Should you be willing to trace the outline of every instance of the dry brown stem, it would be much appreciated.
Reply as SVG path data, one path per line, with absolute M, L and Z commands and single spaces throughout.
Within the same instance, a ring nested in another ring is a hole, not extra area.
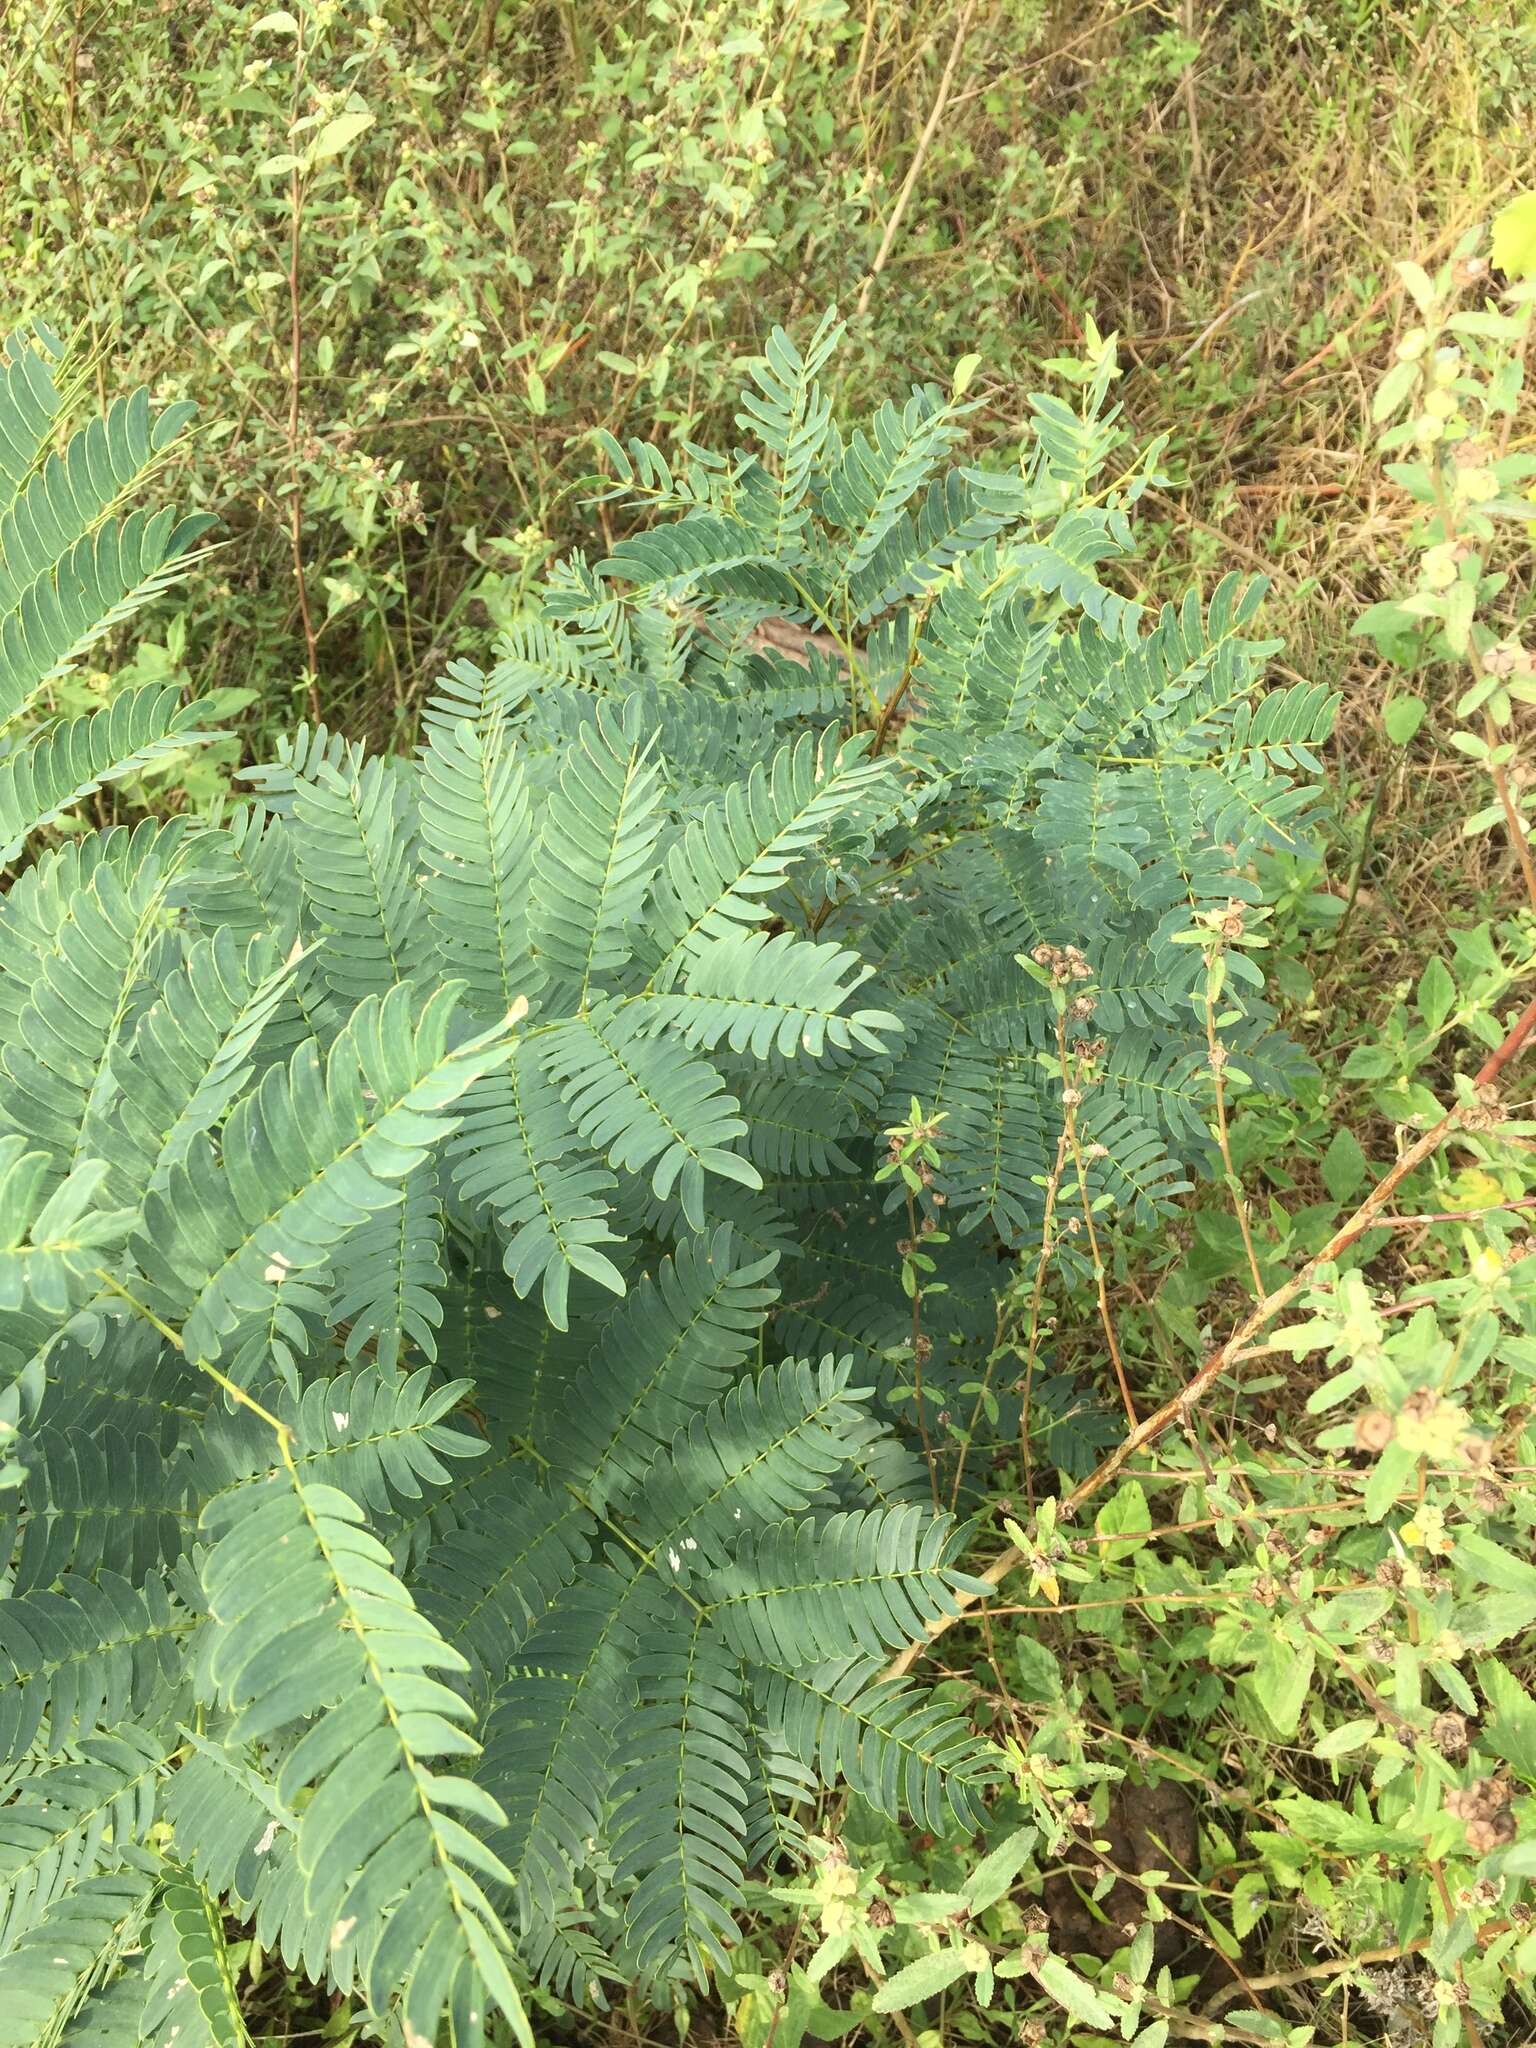
M 1057 1516 L 1066 1522 L 1120 1473 L 1129 1461 L 1173 1427 L 1184 1425 L 1227 1369 L 1237 1362 L 1252 1338 L 1300 1295 L 1315 1274 L 1376 1225 L 1402 1181 L 1436 1152 L 1446 1139 L 1481 1113 L 1471 1104 L 1460 1104 L 1414 1141 L 1321 1249 L 1252 1309 L 1218 1349 L 1213 1350 L 1179 1391 L 1127 1433 L 1113 1451 L 1061 1501 Z M 1516 1056 L 1536 1027 L 1536 1004 L 1530 1003 L 1475 1077 L 1478 1090 L 1489 1089 L 1502 1069 Z M 938 1618 L 923 1638 L 908 1645 L 886 1667 L 884 1677 L 899 1678 L 972 1606 L 979 1595 L 960 1594 L 955 1614 Z M 993 1588 L 1023 1561 L 1024 1552 L 1012 1545 L 977 1576 Z

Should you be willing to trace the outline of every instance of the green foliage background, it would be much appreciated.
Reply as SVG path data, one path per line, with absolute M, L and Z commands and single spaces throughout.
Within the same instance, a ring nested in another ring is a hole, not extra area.
M 705 1990 L 609 1987 L 608 2013 L 582 1994 L 602 1958 L 575 1940 L 531 2008 L 550 2040 L 1523 2041 L 1535 1783 L 1528 1086 L 1512 1068 L 1444 1150 L 1397 1191 L 1407 1220 L 1378 1226 L 1314 1275 L 1267 1350 L 1222 1381 L 1194 1433 L 1168 1435 L 1097 1502 L 1093 1522 L 1056 1526 L 1054 1497 L 1124 1431 L 1117 1368 L 1143 1410 L 1187 1380 L 1257 1294 L 1299 1269 L 1504 1040 L 1530 993 L 1534 932 L 1477 748 L 1489 702 L 1527 793 L 1519 698 L 1455 680 L 1465 649 L 1434 638 L 1421 600 L 1446 538 L 1383 485 L 1370 401 L 1410 310 L 1393 263 L 1414 254 L 1430 271 L 1532 176 L 1536 28 L 1516 3 L 1450 9 L 1386 0 L 1050 9 L 1027 0 L 924 9 L 871 0 L 94 8 L 84 0 L 13 6 L 0 41 L 0 329 L 37 317 L 72 336 L 76 419 L 143 381 L 162 443 L 147 500 L 212 520 L 144 534 L 142 621 L 98 639 L 33 701 L 42 644 L 0 660 L 7 713 L 113 720 L 0 765 L 0 832 L 206 815 L 253 759 L 277 808 L 307 763 L 285 736 L 309 713 L 340 735 L 325 764 L 352 782 L 348 741 L 407 750 L 435 722 L 442 879 L 456 779 L 474 766 L 447 718 L 480 714 L 463 656 L 487 673 L 528 652 L 546 576 L 571 545 L 640 571 L 662 474 L 622 444 L 730 445 L 742 359 L 782 320 L 804 346 L 835 302 L 851 325 L 828 392 L 865 415 L 919 380 L 945 389 L 963 359 L 955 454 L 1009 468 L 1032 434 L 1041 363 L 1071 397 L 1094 321 L 1120 333 L 1128 449 L 1158 443 L 1158 474 L 1137 483 L 1140 552 L 1105 575 L 1106 604 L 1267 573 L 1276 703 L 1342 706 L 1314 845 L 1247 847 L 1274 1019 L 1314 1064 L 1236 1067 L 1220 1158 L 1196 1016 L 1192 1062 L 1175 1075 L 1110 1054 L 1114 1084 L 1198 1165 L 1178 1206 L 1122 1201 L 1111 1226 L 1085 1178 L 1051 1257 L 996 1261 L 992 1326 L 957 1329 L 943 1415 L 945 1501 L 979 1510 L 961 1567 L 1019 1553 L 983 1624 L 954 1626 L 918 1671 L 942 1710 L 983 1733 L 1014 1777 L 976 1843 L 927 1834 L 877 1796 L 807 1808 L 804 1870 L 755 1881 Z M 23 1752 L 64 1745 L 54 1784 L 82 1842 L 142 1833 L 149 1784 L 131 1735 L 87 1735 L 174 1677 L 179 1609 L 91 1513 L 114 1467 L 77 1446 L 52 1455 L 48 1514 L 20 1533 L 0 1695 L 33 1703 L 7 1729 Z M 4 2012 L 19 2044 L 137 2039 L 142 1996 L 70 2023 L 50 1973 L 122 1951 L 187 2040 L 348 2039 L 359 2000 L 316 2000 L 312 1974 L 214 1905 L 222 1874 L 166 1865 L 154 1882 L 107 1854 L 62 1916 L 26 1934 L 28 1878 L 0 1938 Z M 1453 538 L 1490 638 L 1527 642 L 1531 564 L 1518 502 L 1497 534 Z M 859 1245 L 860 1285 L 884 1258 L 879 1326 L 860 1321 L 872 1358 L 900 1340 L 902 1280 L 921 1288 L 977 1247 Z M 461 1530 L 418 1593 L 428 1638 L 507 1531 Z M 353 1291 L 363 1345 L 431 1342 L 432 1275 L 389 1335 L 389 1306 Z M 76 1669 L 80 1642 L 120 1641 L 90 1688 L 43 1711 L 41 1678 Z M 202 963 L 256 998 L 286 970 L 277 957 Z M 654 1851 L 643 1744 L 631 1760 L 631 1848 Z M 1518 481 L 1533 422 L 1519 398 L 1492 443 Z M 452 1450 L 435 1408 L 400 1424 L 424 1467 Z M 334 823 L 313 806 L 310 913 L 326 894 Z M 191 575 L 160 592 L 155 549 L 218 545 Z M 14 1855 L 47 1833 L 36 1807 L 12 1800 L 0 1830 Z M 10 1082 L 48 1005 L 6 1011 Z M 537 1245 L 511 1277 L 547 1304 L 562 1298 Z M 252 1471 L 259 1433 L 225 1419 L 223 1456 Z M 934 875 L 958 900 L 974 872 L 968 839 Z M 824 1649 L 827 1613 L 761 1623 Z M 933 761 L 957 770 L 975 737 L 960 713 Z M 554 614 L 568 622 L 593 591 L 556 573 Z M 49 1111 L 19 1113 L 28 1143 L 56 1141 Z M 806 704 L 843 718 L 830 668 Z M 1401 358 L 1382 417 L 1418 388 Z M 343 1498 L 319 1504 L 344 1547 Z M 489 959 L 457 962 L 493 994 Z
M 1518 164 L 1533 112 L 1522 9 L 1263 3 L 1184 20 L 1176 8 L 1053 10 L 1030 0 L 912 10 L 843 0 L 421 5 L 113 9 L 33 0 L 9 10 L 3 60 L 6 317 L 80 326 L 119 379 L 200 403 L 202 425 L 179 494 L 218 516 L 227 545 L 212 581 L 139 665 L 261 693 L 254 717 L 285 717 L 313 664 L 322 714 L 376 738 L 409 726 L 446 655 L 485 652 L 540 566 L 581 531 L 593 429 L 726 440 L 738 355 L 834 302 L 855 324 L 837 376 L 855 404 L 948 372 L 972 348 L 984 354 L 975 442 L 1002 454 L 1022 433 L 1024 367 L 1077 344 L 1087 312 L 1129 337 L 1128 405 L 1140 440 L 1177 428 L 1165 523 L 1172 595 L 1188 562 L 1221 574 L 1225 530 L 1281 573 L 1282 599 L 1315 571 L 1334 600 L 1351 603 L 1349 561 L 1323 546 L 1287 487 L 1295 449 L 1339 419 L 1350 377 L 1282 381 L 1343 328 L 1347 354 L 1374 344 L 1392 260 L 1432 222 L 1476 219 Z M 1321 604 L 1287 617 L 1297 667 L 1333 685 L 1344 640 Z M 312 665 L 297 604 L 291 530 L 295 515 L 318 652 Z M 904 207 L 900 196 L 962 28 L 949 90 Z M 897 229 L 879 277 L 868 275 L 894 216 Z

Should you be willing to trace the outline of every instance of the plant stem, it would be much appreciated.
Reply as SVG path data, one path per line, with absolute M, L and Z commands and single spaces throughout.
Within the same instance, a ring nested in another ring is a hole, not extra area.
M 934 1511 L 941 1512 L 940 1493 L 935 1455 L 927 1426 L 923 1370 L 925 1341 L 921 1325 L 922 1290 L 915 1273 L 912 1292 L 911 1341 L 913 1356 L 915 1404 L 920 1437 L 928 1470 Z M 909 1241 L 915 1248 L 919 1242 L 918 1220 L 912 1191 L 908 1188 L 905 1193 Z
M 1184 1423 L 1253 1336 L 1294 1300 L 1320 1268 L 1331 1262 L 1374 1225 L 1402 1181 L 1440 1148 L 1447 1138 L 1481 1114 L 1473 1104 L 1457 1105 L 1414 1142 L 1330 1239 L 1280 1286 L 1264 1297 L 1175 1395 L 1133 1428 L 1122 1441 L 1061 1503 L 1059 1519 L 1065 1523 L 1118 1474 L 1136 1454 L 1161 1437 L 1169 1428 Z M 921 1640 L 911 1643 L 886 1666 L 885 1677 L 900 1677 L 974 1602 L 976 1595 L 958 1593 L 955 1614 L 940 1617 Z M 1536 1006 L 1533 1002 L 1479 1072 L 1476 1085 L 1485 1088 L 1536 1027 Z M 994 1587 L 1023 1560 L 1023 1553 L 1012 1545 L 978 1576 Z
M 295 164 L 290 176 L 290 209 L 287 280 L 289 300 L 289 401 L 286 427 L 290 474 L 289 537 L 297 599 L 306 648 L 309 712 L 315 725 L 323 721 L 318 685 L 318 649 L 308 592 L 302 541 L 302 485 L 299 455 L 301 415 L 300 394 L 303 330 L 300 279 L 302 232 L 303 183 L 301 166 Z M 305 56 L 302 10 L 295 41 L 293 90 L 290 129 L 298 120 Z
M 1126 1415 L 1133 1432 L 1137 1427 L 1138 1421 L 1107 1297 L 1105 1265 L 1094 1221 L 1085 1163 L 1077 1127 L 1075 1108 L 1078 1093 L 1067 1044 L 1065 1015 L 1057 1017 L 1057 1043 L 1063 1086 L 1064 1129 L 1075 1167 L 1084 1222 L 1092 1257 L 1099 1315 Z
M 1214 1001 L 1208 984 L 1205 1002 L 1208 1059 L 1213 1081 L 1218 1145 L 1244 1246 L 1256 1301 L 1264 1295 L 1264 1285 L 1255 1250 L 1246 1196 L 1232 1158 L 1223 1073 L 1227 1050 L 1221 1045 L 1217 1034 Z
M 976 7 L 976 0 L 967 0 L 959 18 L 937 92 L 875 257 L 862 285 L 857 303 L 857 312 L 861 316 L 865 313 L 874 282 L 886 264 L 913 190 L 947 103 L 954 74 Z

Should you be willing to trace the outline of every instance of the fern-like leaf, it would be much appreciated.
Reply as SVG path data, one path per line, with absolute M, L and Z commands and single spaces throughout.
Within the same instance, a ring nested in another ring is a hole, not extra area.
M 705 1175 L 712 1174 L 753 1189 L 762 1186 L 757 1169 L 732 1147 L 747 1130 L 734 1097 L 726 1093 L 715 1069 L 674 1042 L 652 1036 L 645 1006 L 606 1002 L 556 1029 L 547 1040 L 544 1055 L 583 1140 L 615 1169 L 636 1174 L 649 1171 L 652 1191 L 663 1200 L 676 1188 L 690 1227 L 702 1230 L 706 1219 Z
M 219 736 L 196 726 L 198 706 L 185 706 L 176 687 L 150 687 L 123 693 L 107 709 L 45 729 L 0 758 L 0 863 L 12 860 L 30 834 L 57 821 L 105 785 L 142 772 Z
M 115 1870 L 132 1861 L 153 1822 L 160 1780 L 174 1737 L 168 1743 L 132 1724 L 112 1734 L 97 1734 L 79 1743 L 78 1755 L 28 1779 L 19 1796 L 0 1811 L 0 1956 L 9 1951 L 67 1894 L 98 1871 Z
M 564 990 L 583 1002 L 594 985 L 601 990 L 632 951 L 628 928 L 638 919 L 652 871 L 654 850 L 661 825 L 659 771 L 633 717 L 626 724 L 602 707 L 569 754 L 544 813 L 535 860 L 538 893 L 533 935 L 537 950 Z
M 718 1396 L 751 1353 L 776 1290 L 766 1283 L 776 1261 L 771 1257 L 745 1261 L 726 1225 L 708 1237 L 687 1241 L 659 1264 L 654 1281 L 646 1277 L 606 1319 L 588 1365 L 576 1376 L 544 1436 L 553 1473 L 576 1485 L 598 1513 L 613 1496 L 638 1484 L 650 1460 L 699 1409 Z
M 673 987 L 696 956 L 713 941 L 738 936 L 742 927 L 764 923 L 770 914 L 765 899 L 781 888 L 795 863 L 806 856 L 837 818 L 866 796 L 886 772 L 881 763 L 865 759 L 859 744 L 838 749 L 832 736 L 804 735 L 792 746 L 779 750 L 768 764 L 757 763 L 746 778 L 693 822 L 668 854 L 647 919 L 648 939 L 658 958 L 647 986 L 662 993 Z
M 38 1924 L 21 1937 L 9 1953 L 0 1958 L 0 2048 L 52 2048 L 95 1987 L 139 1944 L 154 1884 L 145 1870 L 126 1869 L 87 1878 L 55 1899 Z M 138 2048 L 141 1995 L 132 1978 L 132 2003 L 123 2002 L 120 2029 L 98 2048 Z M 70 2041 L 81 2038 L 71 2030 Z
M 421 835 L 428 868 L 426 896 L 438 947 L 447 972 L 465 979 L 472 999 L 494 1014 L 502 1014 L 537 992 L 533 969 L 527 954 L 532 845 L 531 813 L 520 767 L 513 758 L 505 723 L 498 718 L 482 729 L 463 721 L 437 729 L 422 753 L 420 787 Z
M 184 1323 L 184 1341 L 197 1356 L 215 1358 L 245 1318 L 262 1313 L 286 1275 L 319 1265 L 350 1232 L 399 1199 L 398 1184 L 454 1126 L 451 1107 L 475 1078 L 507 1055 L 508 1041 L 500 1027 L 446 1050 L 457 994 L 451 986 L 415 1008 L 409 987 L 360 1004 L 322 1066 L 312 1045 L 304 1046 L 287 1067 L 272 1068 L 234 1110 L 224 1131 L 221 1163 L 206 1140 L 198 1140 L 161 1193 L 149 1196 L 137 1256 L 166 1311 Z
M 680 1964 L 704 1981 L 708 1965 L 728 1969 L 728 1948 L 740 1938 L 732 1913 L 743 1905 L 744 1821 L 748 1791 L 741 1676 L 735 1658 L 708 1633 L 702 1618 L 680 1607 L 666 1613 L 630 1675 L 640 1700 L 633 1733 L 616 1758 L 610 1837 L 616 1882 L 635 1884 L 626 1907 L 626 1937 L 639 1970 L 649 1976 Z
M 749 1660 L 773 1664 L 813 1663 L 848 1653 L 850 1645 L 870 1654 L 921 1639 L 929 1624 L 960 1612 L 953 1593 L 976 1584 L 951 1568 L 957 1545 L 952 1523 L 915 1505 L 837 1515 L 824 1522 L 786 1521 L 743 1535 L 729 1562 L 710 1574 L 705 1590 L 709 1615 L 734 1650 Z
M 0 1764 L 16 1765 L 37 1742 L 49 1754 L 133 1715 L 142 1715 L 159 1690 L 173 1680 L 191 1623 L 171 1605 L 163 1581 L 151 1573 L 138 1587 L 114 1572 L 103 1572 L 94 1581 L 71 1573 L 60 1593 L 35 1592 L 0 1602 Z
M 505 1960 L 506 1939 L 481 1882 L 504 1880 L 504 1867 L 455 1815 L 495 1828 L 503 1818 L 494 1801 L 470 1779 L 427 1767 L 434 1759 L 472 1756 L 463 1700 L 428 1672 L 462 1670 L 465 1664 L 417 1610 L 351 1498 L 288 1472 L 220 1504 L 221 1533 L 203 1563 L 202 1577 L 215 1631 L 208 1676 L 246 1740 L 307 1723 L 285 1758 L 276 1790 L 289 1808 L 307 1788 L 297 1845 L 307 1912 L 346 1934 L 362 1925 L 367 1995 L 377 2011 L 399 1996 L 404 2025 L 431 2040 L 446 2007 L 458 2021 L 489 1998 L 531 2048 L 531 2035 Z M 468 2037 L 483 2038 L 483 2020 Z
M 921 1826 L 936 1832 L 971 1832 L 981 1823 L 983 1792 L 1001 1775 L 991 1749 L 948 1707 L 934 1702 L 910 1684 L 880 1678 L 881 1659 L 859 1658 L 800 1668 L 759 1665 L 761 1710 L 773 1737 L 810 1768 L 839 1774 L 878 1810 L 894 1820 L 907 1813 Z
M 421 901 L 412 872 L 414 829 L 405 781 L 387 762 L 375 758 L 349 774 L 322 762 L 312 777 L 299 781 L 294 804 L 294 845 L 308 910 L 329 941 L 321 954 L 321 972 L 334 993 L 348 1004 L 385 991 L 408 977 L 417 963 Z
M 570 1280 L 577 1273 L 612 1293 L 624 1292 L 624 1273 L 600 1247 L 622 1242 L 610 1224 L 617 1178 L 582 1152 L 580 1137 L 567 1105 L 544 1062 L 540 1040 L 521 1040 L 503 1069 L 476 1083 L 466 1097 L 460 1131 L 449 1150 L 459 1197 L 474 1206 L 488 1205 L 505 1237 L 504 1267 L 520 1297 L 540 1286 L 544 1315 L 559 1330 L 567 1329 Z
M 687 1044 L 712 1052 L 725 1042 L 734 1053 L 749 1052 L 757 1059 L 821 1058 L 828 1050 L 882 1053 L 902 1029 L 900 1019 L 883 1009 L 844 1011 L 849 996 L 874 973 L 855 954 L 834 944 L 802 940 L 789 933 L 746 931 L 712 942 L 689 959 L 682 990 L 643 999 L 647 1012 L 678 1028 Z
M 683 1583 L 699 1568 L 722 1562 L 746 1527 L 804 1511 L 843 1461 L 842 1430 L 852 1414 L 851 1361 L 823 1359 L 818 1367 L 792 1359 L 736 1384 L 716 1405 L 696 1416 L 647 1470 L 633 1493 L 634 1530 L 663 1576 Z

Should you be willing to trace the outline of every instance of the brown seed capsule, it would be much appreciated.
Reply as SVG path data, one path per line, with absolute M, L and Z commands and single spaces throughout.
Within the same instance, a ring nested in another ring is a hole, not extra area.
M 1517 1825 L 1512 1811 L 1513 1783 L 1502 1772 L 1494 1776 L 1476 1780 L 1469 1786 L 1452 1788 L 1445 1797 L 1446 1811 L 1465 1823 L 1468 1848 L 1475 1854 L 1484 1855 L 1515 1840 Z
M 1372 1408 L 1364 1411 L 1356 1417 L 1353 1428 L 1354 1440 L 1357 1448 L 1377 1455 L 1391 1442 L 1395 1428 L 1393 1418 L 1380 1408 Z
M 1485 1820 L 1474 1820 L 1466 1823 L 1467 1846 L 1476 1854 L 1486 1854 L 1515 1840 L 1517 1831 L 1515 1817 L 1510 1810 L 1504 1809 Z
M 1459 1759 L 1465 1755 L 1468 1747 L 1468 1723 L 1460 1712 L 1446 1711 L 1436 1716 L 1431 1727 L 1431 1739 L 1442 1754 L 1451 1759 Z

